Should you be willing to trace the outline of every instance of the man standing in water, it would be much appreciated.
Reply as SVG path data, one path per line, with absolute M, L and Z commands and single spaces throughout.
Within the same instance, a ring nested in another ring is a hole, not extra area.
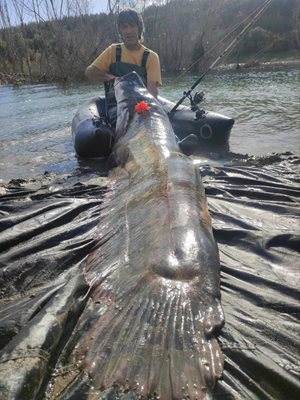
M 103 82 L 105 86 L 105 90 L 109 119 L 113 126 L 115 122 L 115 104 L 114 87 L 113 83 L 115 78 L 126 74 L 133 71 L 137 72 L 152 95 L 157 98 L 158 92 L 158 88 L 161 84 L 161 74 L 159 57 L 156 53 L 146 48 L 142 43 L 142 38 L 144 27 L 142 16 L 133 9 L 129 8 L 121 11 L 117 19 L 117 27 L 122 43 L 120 44 L 113 44 L 104 50 L 91 65 L 86 68 L 85 74 L 87 78 L 96 82 Z

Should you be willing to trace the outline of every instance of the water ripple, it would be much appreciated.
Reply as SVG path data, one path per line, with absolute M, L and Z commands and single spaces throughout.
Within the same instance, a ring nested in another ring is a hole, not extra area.
M 102 86 L 88 83 L 66 86 L 52 84 L 26 85 L 18 87 L 9 85 L 0 87 L 0 179 L 8 179 L 20 176 L 31 176 L 40 174 L 47 170 L 64 171 L 78 166 L 72 143 L 70 128 L 72 117 L 81 103 L 90 98 L 103 95 Z M 279 152 L 292 151 L 300 155 L 299 136 L 300 127 L 299 96 L 300 78 L 298 65 L 253 71 L 226 71 L 208 74 L 197 89 L 206 92 L 206 100 L 203 104 L 203 108 L 224 114 L 235 119 L 230 142 L 232 151 L 257 155 Z M 174 77 L 164 77 L 160 93 L 171 100 L 178 101 L 181 97 L 183 92 L 191 87 L 197 77 L 193 76 L 186 76 L 179 81 L 174 82 Z

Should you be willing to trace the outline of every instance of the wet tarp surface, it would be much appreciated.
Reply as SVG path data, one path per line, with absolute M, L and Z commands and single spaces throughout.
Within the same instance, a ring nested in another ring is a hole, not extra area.
M 135 399 L 133 391 L 120 392 L 116 386 L 102 392 L 96 391 L 75 362 L 73 354 L 81 334 L 90 328 L 97 317 L 83 273 L 83 262 L 95 243 L 96 225 L 100 223 L 104 207 L 103 195 L 109 189 L 104 178 L 88 173 L 78 173 L 77 176 L 44 175 L 40 180 L 15 180 L 0 187 L 0 340 L 1 353 L 0 374 L 0 399 Z M 218 339 L 225 357 L 224 377 L 215 388 L 214 399 L 284 399 L 300 399 L 299 332 L 299 251 L 300 247 L 299 230 L 299 159 L 292 155 L 282 155 L 262 160 L 242 159 L 221 165 L 204 164 L 200 166 L 221 260 L 221 278 L 222 300 L 226 321 Z

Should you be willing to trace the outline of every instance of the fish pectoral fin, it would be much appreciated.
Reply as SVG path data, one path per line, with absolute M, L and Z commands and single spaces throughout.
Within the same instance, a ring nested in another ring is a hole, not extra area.
M 201 296 L 196 287 L 191 287 L 189 282 L 181 283 L 152 275 L 141 280 L 122 297 L 102 306 L 103 311 L 99 310 L 99 318 L 82 339 L 77 350 L 77 359 L 91 377 L 96 388 L 106 388 L 116 384 L 136 389 L 142 396 L 151 393 L 158 393 L 161 399 L 169 399 L 171 392 L 175 398 L 205 398 L 206 393 L 210 392 L 216 381 L 222 375 L 223 365 L 223 356 L 213 332 L 215 326 L 215 332 L 223 323 L 223 313 L 219 300 Z

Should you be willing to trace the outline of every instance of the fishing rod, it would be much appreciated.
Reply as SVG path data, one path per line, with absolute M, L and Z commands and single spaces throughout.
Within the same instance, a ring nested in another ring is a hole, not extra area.
M 243 29 L 232 41 L 226 48 L 216 59 L 195 82 L 188 91 L 183 93 L 183 96 L 168 113 L 170 117 L 183 102 L 187 98 L 191 98 L 191 93 L 195 88 L 202 80 L 209 71 L 226 55 L 230 53 L 228 52 L 233 49 L 234 46 L 251 27 L 259 18 L 266 9 L 272 2 L 274 0 L 267 0 L 265 3 L 253 18 Z

